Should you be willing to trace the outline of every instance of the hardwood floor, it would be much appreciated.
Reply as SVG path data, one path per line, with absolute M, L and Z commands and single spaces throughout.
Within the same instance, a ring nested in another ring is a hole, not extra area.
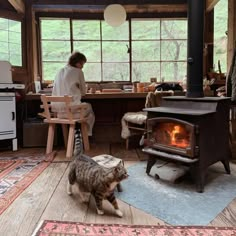
M 115 216 L 112 208 L 109 204 L 105 202 L 104 206 L 106 214 L 102 216 L 97 215 L 94 210 L 94 201 L 91 199 L 88 205 L 81 203 L 78 199 L 78 192 L 72 196 L 68 196 L 66 192 L 67 177 L 69 162 L 65 157 L 65 151 L 58 151 L 56 158 L 45 170 L 0 216 L 0 235 L 9 236 L 30 236 L 40 221 L 46 219 L 51 220 L 75 221 L 93 223 L 109 223 L 132 224 L 144 224 L 148 225 L 167 224 L 161 220 L 143 212 L 119 200 L 120 207 L 124 214 L 123 218 L 119 218 Z M 125 150 L 123 145 L 97 144 L 92 144 L 91 151 L 86 153 L 91 156 L 106 153 L 125 159 L 125 165 L 128 166 L 147 158 L 139 149 Z M 209 224 L 216 226 L 236 226 L 236 198 Z M 44 152 L 44 149 L 23 149 L 14 154 L 15 156 L 18 152 L 21 156 L 30 153 L 36 154 Z M 232 163 L 231 166 L 232 174 L 236 176 L 236 165 Z M 6 153 L 1 153 L 0 156 L 2 156 Z M 218 168 L 222 168 L 220 164 Z

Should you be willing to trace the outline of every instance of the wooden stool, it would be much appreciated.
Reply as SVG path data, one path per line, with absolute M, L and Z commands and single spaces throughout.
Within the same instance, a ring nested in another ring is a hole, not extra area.
M 74 141 L 74 135 L 76 122 L 81 124 L 81 132 L 85 151 L 86 150 L 90 150 L 89 143 L 86 119 L 84 115 L 86 110 L 87 106 L 86 104 L 82 104 L 74 106 L 71 106 L 71 103 L 73 100 L 72 96 L 51 96 L 41 95 L 41 100 L 43 104 L 42 107 L 44 109 L 43 113 L 38 113 L 45 118 L 44 122 L 49 124 L 48 133 L 46 152 L 46 154 L 51 153 L 53 149 L 53 144 L 55 129 L 55 124 L 61 124 L 63 133 L 64 141 L 66 148 L 66 157 L 71 158 L 73 153 Z M 51 111 L 51 102 L 64 104 L 66 118 L 58 118 L 56 113 Z M 80 118 L 75 119 L 74 120 L 72 110 L 76 108 L 80 113 Z M 69 135 L 68 132 L 67 125 L 69 128 Z
M 123 160 L 122 160 L 111 155 L 105 154 L 101 154 L 103 155 L 100 155 L 92 157 L 92 159 L 96 161 L 98 164 L 104 167 L 109 168 L 115 167 L 121 163 L 124 165 L 124 164 Z M 120 182 L 119 184 L 118 182 L 117 187 L 118 192 L 122 192 L 122 188 Z

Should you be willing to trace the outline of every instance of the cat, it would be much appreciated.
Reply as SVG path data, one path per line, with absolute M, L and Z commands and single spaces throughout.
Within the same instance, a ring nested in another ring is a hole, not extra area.
M 83 154 L 83 150 L 82 139 L 80 129 L 77 128 L 75 132 L 75 137 L 74 160 L 70 166 L 70 170 L 68 176 L 68 181 L 67 192 L 70 196 L 72 193 L 72 185 L 77 184 L 79 188 L 79 195 L 82 201 L 85 202 L 84 196 L 81 192 L 89 192 L 94 197 L 97 211 L 98 215 L 103 215 L 104 211 L 102 205 L 102 201 L 106 199 L 112 204 L 115 210 L 116 214 L 120 217 L 124 216 L 123 215 L 118 206 L 116 198 L 114 194 L 114 190 L 117 184 L 128 177 L 127 172 L 122 163 L 118 164 L 116 167 L 110 168 L 106 168 L 100 165 L 96 162 L 90 157 Z

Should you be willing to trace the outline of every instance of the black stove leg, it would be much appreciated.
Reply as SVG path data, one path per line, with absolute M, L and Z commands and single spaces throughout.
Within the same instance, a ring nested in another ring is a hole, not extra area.
M 146 172 L 149 176 L 150 170 L 151 172 L 151 169 L 156 162 L 156 157 L 155 157 L 151 155 L 149 155 L 149 156 L 146 169 Z
M 194 165 L 190 167 L 191 174 L 194 181 L 196 185 L 196 191 L 200 193 L 203 193 L 204 192 L 205 176 L 205 170 L 200 170 L 200 167 L 198 165 Z
M 221 161 L 224 166 L 226 173 L 229 174 L 231 173 L 230 168 L 229 161 L 228 160 L 224 160 L 222 161 Z
M 204 174 L 200 174 L 198 177 L 198 180 L 196 182 L 196 191 L 200 193 L 203 193 L 204 191 L 205 176 Z

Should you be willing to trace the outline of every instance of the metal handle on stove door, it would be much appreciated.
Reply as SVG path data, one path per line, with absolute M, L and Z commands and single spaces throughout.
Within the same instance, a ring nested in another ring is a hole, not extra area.
M 15 120 L 15 112 L 12 112 L 12 120 Z

